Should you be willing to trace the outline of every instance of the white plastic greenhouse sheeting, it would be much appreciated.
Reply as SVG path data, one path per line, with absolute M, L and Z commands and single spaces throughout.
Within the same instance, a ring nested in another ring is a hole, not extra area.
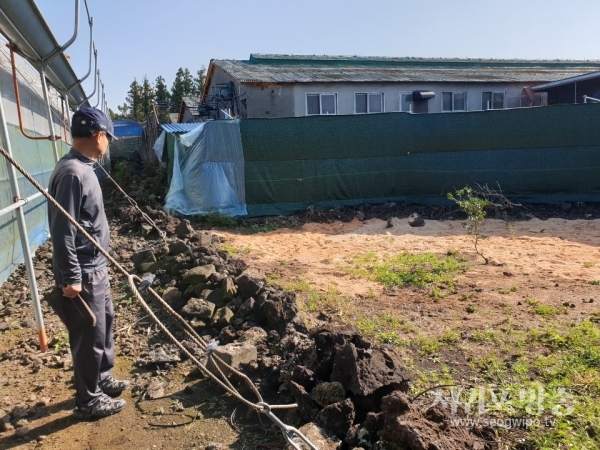
M 157 157 L 159 162 L 162 162 L 164 145 L 166 137 L 166 132 L 163 130 L 159 136 L 153 147 L 153 149 Z
M 186 215 L 199 215 L 214 212 L 232 216 L 246 215 L 244 159 L 239 124 L 239 120 L 219 120 L 202 123 L 194 130 L 178 137 L 175 142 L 173 171 L 171 183 L 163 209 L 169 214 L 176 212 Z
M 47 140 L 30 140 L 24 137 L 19 129 L 19 124 L 9 53 L 5 45 L 5 40 L 0 37 L 0 98 L 4 108 L 11 147 L 14 157 L 43 187 L 47 187 L 49 178 L 55 165 L 54 151 L 51 142 Z M 44 135 L 50 134 L 46 106 L 43 97 L 39 73 L 18 55 L 16 58 L 22 110 L 23 125 L 29 134 Z M 4 282 L 24 260 L 23 251 L 17 220 L 17 212 L 13 211 L 0 217 L 0 284 Z M 23 207 L 29 243 L 32 252 L 45 242 L 49 234 L 48 230 L 46 200 L 41 196 Z M 9 177 L 10 163 L 0 156 L 0 208 L 5 208 L 13 203 L 13 196 Z M 62 116 L 58 95 L 51 88 L 50 97 L 53 114 L 54 134 L 63 135 Z M 37 193 L 37 189 L 19 173 L 17 173 L 18 184 L 21 198 L 26 198 Z M 58 143 L 60 155 L 68 152 L 69 148 L 62 139 Z M 6 146 L 5 141 L 0 144 Z

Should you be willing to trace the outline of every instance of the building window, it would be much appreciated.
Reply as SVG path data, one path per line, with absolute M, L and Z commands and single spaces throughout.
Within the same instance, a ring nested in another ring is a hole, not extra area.
M 442 92 L 442 112 L 462 111 L 466 111 L 466 99 L 467 95 L 466 92 Z
M 384 111 L 383 93 L 355 93 L 355 114 L 380 113 Z
M 399 110 L 402 112 L 411 112 L 413 111 L 412 92 L 408 92 L 410 93 L 400 93 L 400 106 Z
M 316 93 L 314 94 L 306 94 L 306 115 L 333 115 L 337 114 L 337 93 Z
M 482 110 L 495 109 L 503 109 L 505 104 L 505 92 L 482 92 Z

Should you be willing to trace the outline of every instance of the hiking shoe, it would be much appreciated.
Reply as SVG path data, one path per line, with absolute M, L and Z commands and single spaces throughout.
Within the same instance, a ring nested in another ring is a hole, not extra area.
M 114 399 L 105 394 L 103 394 L 96 398 L 89 404 L 85 406 L 76 406 L 73 411 L 73 416 L 78 419 L 84 420 L 105 417 L 119 412 L 126 406 L 126 401 L 121 399 Z
M 109 375 L 98 384 L 99 388 L 106 394 L 110 396 L 116 396 L 120 395 L 122 391 L 126 390 L 130 385 L 130 381 L 124 380 L 117 380 L 113 375 Z

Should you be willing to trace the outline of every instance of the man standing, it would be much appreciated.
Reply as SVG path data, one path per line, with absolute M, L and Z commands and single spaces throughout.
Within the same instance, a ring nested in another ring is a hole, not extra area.
M 114 314 L 108 278 L 107 260 L 91 242 L 55 207 L 49 202 L 50 232 L 53 244 L 53 270 L 57 287 L 62 289 L 64 302 L 84 301 L 96 317 L 95 325 L 70 319 L 64 320 L 68 330 L 74 369 L 74 381 L 76 392 L 76 405 L 73 413 L 76 418 L 88 419 L 106 416 L 120 412 L 126 404 L 125 400 L 113 398 L 129 387 L 129 381 L 119 381 L 110 374 L 114 364 L 113 322 Z M 102 192 L 93 167 L 94 163 L 105 154 L 110 142 L 114 137 L 110 130 L 109 120 L 103 112 L 95 108 L 83 107 L 73 114 L 71 131 L 73 143 L 71 151 L 58 162 L 49 181 L 49 194 L 107 251 L 109 247 L 109 228 L 104 209 Z

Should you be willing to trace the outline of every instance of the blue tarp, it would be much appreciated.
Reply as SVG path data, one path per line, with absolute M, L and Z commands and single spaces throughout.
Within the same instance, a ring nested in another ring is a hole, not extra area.
M 114 129 L 114 133 L 117 138 L 122 137 L 137 137 L 142 136 L 142 126 L 137 122 L 133 120 L 114 120 L 113 123 Z

